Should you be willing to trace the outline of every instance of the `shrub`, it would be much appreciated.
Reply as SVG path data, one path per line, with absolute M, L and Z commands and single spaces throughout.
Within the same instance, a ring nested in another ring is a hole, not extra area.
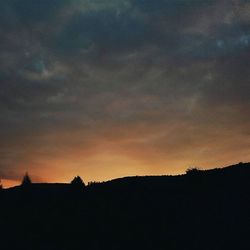
M 80 176 L 76 176 L 71 182 L 71 186 L 72 185 L 79 187 L 85 187 L 85 185 L 83 181 Z
M 28 186 L 32 184 L 31 178 L 29 177 L 28 173 L 26 173 L 23 178 L 22 183 L 21 185 L 24 186 Z
M 200 169 L 195 167 L 190 167 L 192 168 L 188 168 L 186 171 L 187 176 L 188 175 L 192 175 L 197 174 L 201 171 Z

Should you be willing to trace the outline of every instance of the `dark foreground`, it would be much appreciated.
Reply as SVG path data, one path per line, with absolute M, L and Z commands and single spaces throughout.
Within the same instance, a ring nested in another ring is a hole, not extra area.
M 188 174 L 183 176 L 135 177 L 119 179 L 109 182 L 89 186 L 83 189 L 74 188 L 70 185 L 47 185 L 43 184 L 26 187 L 19 187 L 0 191 L 0 249 L 4 250 L 21 249 L 44 250 L 107 249 L 121 250 L 126 249 L 175 250 L 191 250 L 195 249 L 206 250 L 250 249 L 250 164 L 241 164 L 220 170 L 202 171 L 192 171 Z

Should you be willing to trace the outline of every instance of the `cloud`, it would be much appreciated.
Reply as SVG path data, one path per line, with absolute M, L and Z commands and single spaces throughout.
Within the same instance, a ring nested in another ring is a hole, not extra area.
M 104 159 L 107 172 L 108 162 L 112 163 L 111 169 L 118 174 L 141 173 L 180 172 L 185 165 L 195 163 L 210 166 L 234 161 L 238 154 L 244 160 L 249 160 L 248 148 L 249 131 L 249 70 L 250 34 L 248 13 L 249 5 L 248 1 L 199 1 L 169 0 L 147 1 L 140 0 L 120 1 L 79 0 L 63 1 L 59 0 L 47 1 L 14 0 L 0 2 L 0 33 L 2 41 L 0 47 L 0 79 L 1 83 L 0 98 L 0 134 L 1 138 L 0 149 L 1 154 L 0 167 L 1 171 L 25 172 L 27 164 L 35 175 L 48 176 L 51 171 L 54 178 L 61 173 L 61 180 L 65 180 L 68 172 L 81 171 L 94 179 Z M 241 142 L 243 147 L 234 146 L 234 141 Z M 114 166 L 120 158 L 121 168 Z M 117 156 L 116 160 L 112 160 L 113 155 Z M 107 173 L 104 178 L 112 176 Z

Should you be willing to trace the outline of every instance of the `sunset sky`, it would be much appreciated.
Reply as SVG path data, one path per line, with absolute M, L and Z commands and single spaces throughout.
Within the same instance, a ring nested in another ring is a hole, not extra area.
M 250 161 L 250 0 L 1 0 L 0 5 L 0 177 L 5 186 L 15 185 L 27 170 L 35 182 L 68 182 L 76 175 L 80 175 L 84 181 L 102 181 L 123 176 L 140 175 L 159 175 L 183 173 L 190 166 L 210 168 Z

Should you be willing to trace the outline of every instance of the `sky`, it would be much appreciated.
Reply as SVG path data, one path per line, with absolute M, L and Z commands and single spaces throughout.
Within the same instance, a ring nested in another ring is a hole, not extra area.
M 184 173 L 188 167 L 211 168 L 229 165 L 234 163 L 250 161 L 250 0 L 48 0 L 1 0 L 0 5 L 0 177 L 5 186 L 17 184 L 27 170 L 35 182 L 68 182 L 76 175 L 80 175 L 84 181 L 103 181 L 119 177 L 138 175 L 163 175 Z

